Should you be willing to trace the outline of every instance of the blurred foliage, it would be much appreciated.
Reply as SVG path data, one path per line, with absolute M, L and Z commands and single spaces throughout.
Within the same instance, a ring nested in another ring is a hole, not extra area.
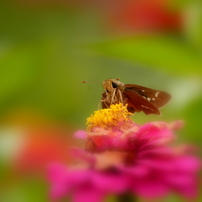
M 197 75 L 198 73 L 202 73 L 201 66 L 202 60 L 200 52 L 200 48 L 199 50 L 194 47 L 190 46 L 190 45 L 187 41 L 182 39 L 178 37 L 168 36 L 139 36 L 134 38 L 129 38 L 120 40 L 116 40 L 100 43 L 94 47 L 95 49 L 104 54 L 108 56 L 112 56 L 114 57 L 131 61 L 137 64 L 142 64 L 158 70 L 162 70 L 162 67 L 168 73 L 175 75 L 181 75 L 179 76 L 188 75 Z
M 105 12 L 106 7 L 99 1 L 93 3 L 89 0 L 85 3 L 68 1 L 49 1 L 16 1 L 2 1 L 0 8 L 0 112 L 1 128 L 6 127 L 10 124 L 18 123 L 19 114 L 26 114 L 21 122 L 21 127 L 31 115 L 29 111 L 35 111 L 39 119 L 43 117 L 56 123 L 76 126 L 78 128 L 85 128 L 85 120 L 93 111 L 97 110 L 102 91 L 101 81 L 110 78 L 119 78 L 125 83 L 132 83 L 167 91 L 172 94 L 173 100 L 162 110 L 163 116 L 146 116 L 142 113 L 134 115 L 134 120 L 139 123 L 155 120 L 161 120 L 170 121 L 182 118 L 186 123 L 178 138 L 185 142 L 189 142 L 200 146 L 202 142 L 202 130 L 200 125 L 202 118 L 202 71 L 201 67 L 202 63 L 201 50 L 202 46 L 202 22 L 201 1 L 179 0 L 173 3 L 173 7 L 184 15 L 183 29 L 179 32 L 139 33 L 113 30 Z M 46 201 L 44 194 L 45 189 L 43 183 L 24 179 L 15 187 L 5 189 L 2 201 L 9 202 L 17 201 L 10 195 L 22 197 L 22 201 Z M 9 183 L 8 175 L 3 171 L 7 164 L 1 163 L 0 168 L 3 178 Z M 96 83 L 81 84 L 83 80 Z M 32 195 L 40 197 L 35 200 Z M 38 190 L 38 186 L 43 187 Z

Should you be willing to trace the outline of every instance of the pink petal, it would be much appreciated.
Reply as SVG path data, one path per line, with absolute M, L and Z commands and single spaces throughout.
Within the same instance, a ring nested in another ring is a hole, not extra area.
M 104 197 L 107 194 L 103 192 L 102 192 L 94 187 L 90 185 L 86 184 L 86 186 L 81 187 L 81 188 L 74 192 L 73 196 L 73 200 L 71 201 L 76 202 L 102 202 Z
M 148 141 L 152 141 L 158 139 L 160 140 L 165 138 L 167 139 L 171 138 L 172 140 L 173 136 L 173 133 L 172 135 L 171 131 L 166 128 L 159 128 L 151 123 L 146 123 L 148 124 L 143 125 L 140 129 L 138 133 L 138 135 L 139 139 Z
M 168 188 L 165 184 L 160 181 L 153 179 L 151 179 L 147 177 L 147 178 L 139 180 L 138 180 L 134 183 L 133 188 L 134 192 L 139 195 L 147 198 L 158 197 L 163 196 L 168 193 L 169 189 Z
M 77 131 L 74 135 L 74 137 L 82 139 L 86 139 L 87 138 L 87 134 L 86 131 L 82 130 Z
M 184 172 L 191 173 L 195 173 L 199 171 L 201 167 L 201 160 L 200 160 L 197 158 L 193 156 L 183 155 L 185 156 L 179 156 L 181 157 L 177 159 L 175 164 L 177 168 L 183 170 Z
M 82 170 L 79 170 L 69 169 L 64 166 L 58 164 L 54 164 L 49 167 L 49 176 L 48 176 L 51 183 L 51 194 L 50 192 L 51 198 L 59 198 L 68 194 L 69 194 L 74 187 L 77 187 L 89 181 L 91 175 L 91 171 L 86 169 Z
M 138 176 L 139 177 L 143 177 L 147 175 L 148 173 L 148 168 L 139 164 L 132 166 L 119 166 L 118 168 L 124 173 L 129 176 L 130 179 L 130 176 L 134 176 L 134 177 Z
M 89 152 L 79 148 L 71 148 L 70 152 L 72 156 L 79 159 L 89 163 L 90 165 L 94 165 L 96 161 L 96 160 L 93 154 Z
M 107 192 L 116 193 L 120 193 L 124 191 L 128 188 L 128 178 L 120 173 L 107 173 L 97 172 L 99 173 L 94 173 L 93 178 L 93 184 L 101 190 L 105 190 Z
M 53 199 L 60 197 L 64 195 L 69 191 L 67 186 L 66 185 L 66 168 L 63 166 L 58 164 L 54 164 L 49 167 L 49 171 L 48 175 L 51 184 L 50 197 Z
M 139 150 L 138 158 L 141 159 L 151 158 L 164 157 L 162 158 L 172 157 L 174 156 L 173 151 L 171 148 L 164 146 L 157 146 L 159 147 L 155 146 L 157 147 L 151 147 L 147 149 L 143 149 L 141 148 L 140 152 Z
M 184 121 L 182 120 L 177 120 L 175 121 L 171 121 L 173 122 L 169 123 L 169 128 L 172 130 L 177 130 L 181 129 L 184 125 Z

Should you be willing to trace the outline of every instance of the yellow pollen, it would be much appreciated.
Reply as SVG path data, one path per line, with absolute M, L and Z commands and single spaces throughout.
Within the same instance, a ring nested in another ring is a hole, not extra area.
M 127 111 L 127 105 L 122 105 L 122 103 L 118 103 L 120 104 L 114 104 L 110 106 L 110 108 L 101 109 L 97 111 L 94 112 L 91 116 L 87 118 L 87 130 L 90 131 L 94 128 L 99 127 L 103 128 L 104 129 L 110 129 L 115 126 L 119 123 L 122 122 L 127 123 L 131 121 L 130 116 L 133 114 Z

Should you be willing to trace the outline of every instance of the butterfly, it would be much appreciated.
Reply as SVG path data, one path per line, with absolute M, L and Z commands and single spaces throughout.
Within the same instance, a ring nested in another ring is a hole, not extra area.
M 127 107 L 128 111 L 132 113 L 139 112 L 143 111 L 146 115 L 151 114 L 153 114 L 160 115 L 161 113 L 159 109 L 160 108 L 167 104 L 171 98 L 171 95 L 163 91 L 153 89 L 134 84 L 125 84 L 119 81 L 119 79 L 110 79 L 103 81 L 102 85 L 105 91 L 102 95 L 101 101 L 102 103 L 102 108 L 109 108 L 111 104 L 122 103 L 123 105 L 127 104 Z

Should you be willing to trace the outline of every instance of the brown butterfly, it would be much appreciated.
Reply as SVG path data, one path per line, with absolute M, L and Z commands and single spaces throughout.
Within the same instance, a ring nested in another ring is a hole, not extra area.
M 133 113 L 142 111 L 146 114 L 153 114 L 160 115 L 161 113 L 158 108 L 160 108 L 166 104 L 168 103 L 168 102 L 171 98 L 170 94 L 166 93 L 167 92 L 152 89 L 137 85 L 133 84 L 125 84 L 119 81 L 119 79 L 109 79 L 104 81 L 103 82 L 102 84 L 105 91 L 102 95 L 102 99 L 101 100 L 102 104 L 102 108 L 108 108 L 112 104 L 120 103 L 125 104 L 123 105 L 128 104 L 127 108 L 129 112 Z

